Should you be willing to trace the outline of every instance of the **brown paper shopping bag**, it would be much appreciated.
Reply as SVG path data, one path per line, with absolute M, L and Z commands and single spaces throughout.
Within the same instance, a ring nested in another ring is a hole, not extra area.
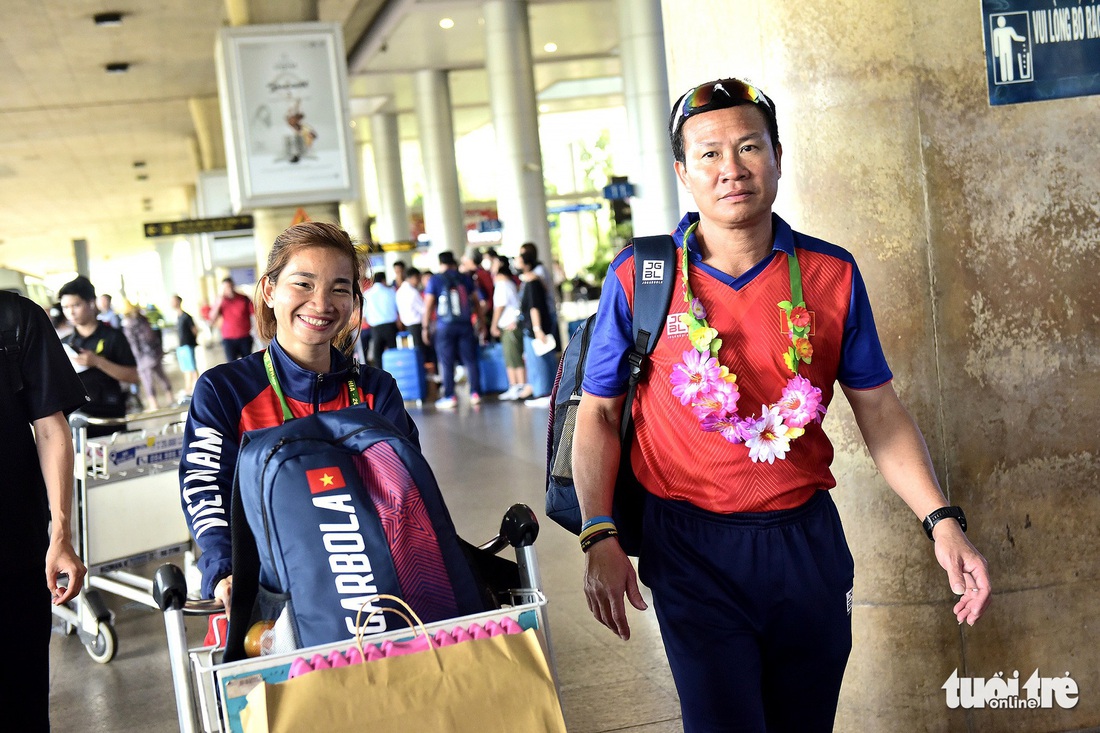
M 490 733 L 520 731 L 527 733 L 565 733 L 565 725 L 551 672 L 536 634 L 530 629 L 520 634 L 500 635 L 396 657 L 389 657 L 352 666 L 318 670 L 286 682 L 260 685 L 249 694 L 241 717 L 244 733 L 295 733 L 305 731 L 345 733 L 364 731 L 412 733 Z

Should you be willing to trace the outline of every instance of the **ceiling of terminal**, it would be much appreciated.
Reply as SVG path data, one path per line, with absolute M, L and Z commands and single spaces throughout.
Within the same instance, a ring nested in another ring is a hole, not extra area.
M 211 105 L 217 93 L 214 56 L 215 38 L 241 0 L 3 0 L 4 18 L 0 33 L 0 265 L 43 275 L 73 271 L 72 240 L 86 239 L 93 259 L 123 256 L 152 248 L 141 224 L 190 218 L 195 181 L 203 165 L 201 115 L 192 114 L 199 100 Z M 424 68 L 449 69 L 457 136 L 490 122 L 480 2 L 453 0 L 318 0 L 319 19 L 343 25 L 351 63 L 349 80 L 352 114 L 367 114 L 381 108 L 399 112 L 401 135 L 416 138 L 412 72 Z M 618 34 L 613 0 L 530 1 L 529 13 L 537 92 L 543 112 L 608 105 L 606 86 L 578 82 L 619 77 Z M 93 16 L 110 10 L 122 13 L 121 25 L 97 26 Z M 129 62 L 127 73 L 106 73 L 106 64 Z M 291 0 L 249 0 L 253 6 L 276 5 Z M 355 132 L 362 140 L 370 125 L 359 124 Z M 440 27 L 444 17 L 454 22 L 450 28 Z

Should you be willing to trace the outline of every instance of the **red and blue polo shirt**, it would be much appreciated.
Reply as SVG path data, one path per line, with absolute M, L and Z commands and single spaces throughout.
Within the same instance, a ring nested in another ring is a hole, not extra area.
M 812 365 L 800 364 L 799 373 L 822 391 L 822 405 L 829 406 L 836 381 L 852 389 L 873 389 L 891 381 L 892 375 L 882 351 L 864 284 L 852 255 L 838 246 L 796 232 L 777 215 L 773 215 L 774 242 L 771 254 L 737 279 L 703 263 L 694 233 L 686 237 L 692 291 L 706 306 L 708 320 L 723 341 L 718 360 L 737 376 L 740 416 L 760 416 L 762 406 L 776 402 L 791 375 L 781 357 L 790 345 L 784 312 L 777 303 L 791 298 L 788 255 L 797 251 L 807 309 L 811 312 Z M 830 469 L 834 450 L 820 423 L 809 423 L 804 435 L 793 441 L 785 459 L 771 463 L 750 461 L 746 445 L 729 443 L 720 433 L 701 431 L 698 417 L 672 393 L 671 373 L 685 351 L 693 348 L 679 316 L 688 308 L 680 283 L 674 292 L 665 328 L 652 355 L 648 374 L 638 388 L 632 410 L 636 429 L 630 458 L 636 476 L 650 493 L 668 499 L 688 501 L 701 508 L 718 513 L 770 511 L 798 507 L 819 490 L 832 488 L 836 483 Z M 617 256 L 609 270 L 594 323 L 582 388 L 585 393 L 610 398 L 626 393 L 634 291 L 633 251 L 629 245 Z M 699 215 L 688 213 L 673 236 L 681 253 L 686 232 Z

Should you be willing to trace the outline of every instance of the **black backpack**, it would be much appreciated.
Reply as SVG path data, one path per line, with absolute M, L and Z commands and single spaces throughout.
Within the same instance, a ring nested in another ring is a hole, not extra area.
M 628 554 L 636 555 L 640 547 L 643 490 L 637 483 L 630 464 L 630 449 L 633 435 L 632 404 L 638 383 L 644 378 L 648 359 L 664 329 L 677 275 L 677 250 L 672 236 L 664 235 L 633 239 L 635 272 L 634 307 L 632 320 L 634 343 L 628 355 L 631 369 L 622 415 L 620 435 L 621 449 L 613 512 L 621 545 Z M 594 316 L 590 316 L 575 332 L 563 353 L 551 395 L 547 458 L 546 513 L 548 517 L 575 534 L 580 534 L 582 521 L 573 478 L 573 439 Z

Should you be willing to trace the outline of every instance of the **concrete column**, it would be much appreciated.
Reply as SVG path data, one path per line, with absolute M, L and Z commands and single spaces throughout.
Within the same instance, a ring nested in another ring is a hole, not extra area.
M 371 147 L 374 161 L 375 175 L 379 198 L 379 210 L 376 216 L 374 234 L 379 244 L 409 240 L 411 235 L 401 164 L 398 116 L 390 112 L 378 112 L 371 116 Z M 387 273 L 391 272 L 394 263 L 400 259 L 408 260 L 412 253 L 391 253 L 383 255 Z
M 491 108 L 500 168 L 497 198 L 498 216 L 503 223 L 502 242 L 507 251 L 515 250 L 524 242 L 534 242 L 549 260 L 549 236 L 530 44 L 527 0 L 488 0 L 483 7 L 485 21 L 486 57 Z
M 366 219 L 366 208 L 361 201 L 341 201 L 338 206 L 339 222 L 343 229 L 347 232 L 354 242 L 365 243 L 366 239 L 365 223 Z
M 630 129 L 632 154 L 627 162 L 626 174 L 635 187 L 635 195 L 631 202 L 634 232 L 640 236 L 672 231 L 681 216 L 677 195 L 677 185 L 667 132 L 670 101 L 660 0 L 617 0 L 624 93 L 628 124 Z
M 177 242 L 176 238 L 156 240 L 155 247 L 160 263 L 160 273 L 163 292 L 165 294 L 163 306 L 167 305 L 167 297 L 178 290 L 176 278 L 177 274 L 175 270 L 175 252 Z M 189 277 L 192 273 L 184 272 L 178 274 L 184 278 Z
M 408 240 L 410 236 L 409 218 L 405 196 L 400 154 L 400 141 L 397 114 L 389 112 L 378 112 L 371 116 L 371 146 L 379 198 L 379 209 L 377 213 L 374 233 L 379 243 Z
M 446 250 L 452 251 L 458 258 L 466 247 L 463 211 L 459 190 L 449 89 L 446 71 L 418 70 L 415 75 L 416 107 L 422 158 L 426 182 L 424 197 L 424 214 L 426 231 L 431 241 L 431 250 L 433 254 Z
M 78 274 L 86 277 L 90 277 L 89 256 L 87 240 L 83 239 L 72 239 L 74 266 Z
M 287 207 L 267 207 L 258 209 L 253 212 L 254 222 L 253 232 L 257 250 L 257 281 L 266 269 L 267 259 L 272 245 L 279 234 L 292 224 L 299 207 L 289 206 Z M 302 207 L 311 220 L 340 223 L 339 205 L 335 203 L 322 203 Z

